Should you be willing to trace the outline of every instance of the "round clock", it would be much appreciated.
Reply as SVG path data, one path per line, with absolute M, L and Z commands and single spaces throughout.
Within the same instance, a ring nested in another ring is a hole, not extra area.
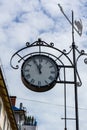
M 59 70 L 58 66 L 54 60 L 48 56 L 40 54 L 39 55 L 35 55 L 31 56 L 25 60 L 21 68 L 21 74 L 22 80 L 25 86 L 31 90 L 34 91 L 39 92 L 43 92 L 51 89 L 56 83 L 56 81 L 59 75 Z

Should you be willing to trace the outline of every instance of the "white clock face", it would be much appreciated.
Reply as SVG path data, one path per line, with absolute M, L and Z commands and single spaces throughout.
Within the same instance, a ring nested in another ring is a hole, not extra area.
M 54 60 L 48 57 L 49 56 L 41 55 L 36 55 L 32 56 L 25 61 L 22 67 L 22 74 L 27 83 L 28 84 L 36 87 L 40 89 L 43 87 L 51 85 L 52 82 L 52 85 L 54 81 L 56 81 L 59 74 L 58 69 L 58 67 Z

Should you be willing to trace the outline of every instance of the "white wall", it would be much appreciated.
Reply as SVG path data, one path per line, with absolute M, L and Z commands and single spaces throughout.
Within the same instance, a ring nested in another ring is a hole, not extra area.
M 36 130 L 36 126 L 23 125 L 21 126 L 21 130 Z

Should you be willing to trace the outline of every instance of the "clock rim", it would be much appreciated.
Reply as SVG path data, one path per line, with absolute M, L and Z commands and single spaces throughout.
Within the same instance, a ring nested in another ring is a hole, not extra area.
M 26 59 L 23 63 L 21 67 L 21 79 L 24 85 L 29 89 L 36 92 L 43 92 L 47 91 L 51 89 L 55 86 L 57 79 L 59 75 L 58 66 L 56 62 L 50 57 L 46 55 L 40 54 L 36 54 L 38 55 L 32 55 Z M 50 83 L 47 85 L 46 85 L 39 87 L 38 85 L 34 85 L 27 81 L 23 73 L 23 67 L 28 60 L 33 57 L 35 57 L 36 56 L 43 56 L 48 58 L 51 59 L 52 63 L 53 61 L 57 69 L 57 74 L 55 78 L 55 80 L 54 80 Z

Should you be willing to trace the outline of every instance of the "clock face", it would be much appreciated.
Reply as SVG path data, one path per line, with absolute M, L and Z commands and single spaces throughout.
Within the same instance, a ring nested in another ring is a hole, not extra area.
M 58 67 L 58 66 L 55 61 L 51 58 L 45 55 L 34 55 L 25 60 L 22 66 L 21 71 L 22 80 L 25 86 L 30 89 L 37 92 L 43 92 L 48 90 L 52 88 L 55 84 L 59 74 Z

